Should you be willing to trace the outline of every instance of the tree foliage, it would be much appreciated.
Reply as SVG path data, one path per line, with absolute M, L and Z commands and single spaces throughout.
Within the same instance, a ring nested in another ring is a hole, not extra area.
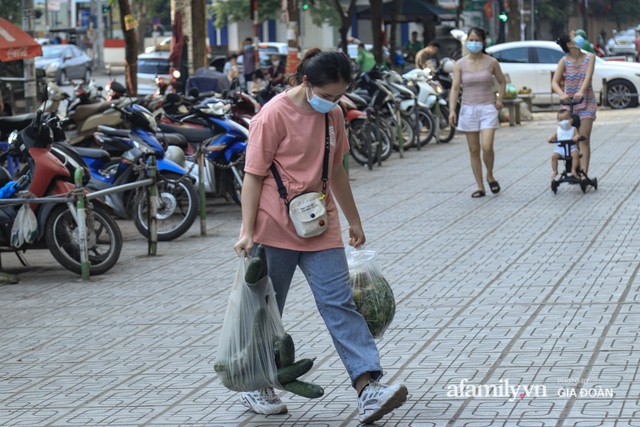
M 22 3 L 18 0 L 0 0 L 0 10 L 2 10 L 2 17 L 19 26 L 21 26 L 22 14 Z
M 236 22 L 246 19 L 250 12 L 251 0 L 214 0 L 210 8 L 215 17 L 214 26 L 217 28 L 221 28 L 226 25 L 225 18 L 230 22 Z M 258 3 L 258 13 L 259 21 L 263 22 L 268 19 L 280 17 L 281 5 L 281 0 L 260 0 Z
M 617 24 L 618 28 L 621 28 L 623 24 L 636 24 L 640 18 L 640 0 L 608 0 L 611 5 L 608 15 L 609 19 Z

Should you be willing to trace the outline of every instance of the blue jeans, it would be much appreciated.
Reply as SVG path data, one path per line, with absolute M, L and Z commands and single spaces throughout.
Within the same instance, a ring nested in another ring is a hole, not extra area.
M 299 266 L 310 286 L 317 306 L 331 336 L 335 347 L 354 385 L 355 381 L 360 375 L 369 372 L 374 379 L 378 379 L 382 374 L 378 349 L 363 317 L 357 311 L 353 301 L 346 258 L 344 249 L 340 248 L 311 252 L 296 251 L 265 246 L 269 275 L 273 284 L 279 309 L 282 314 L 295 269 Z

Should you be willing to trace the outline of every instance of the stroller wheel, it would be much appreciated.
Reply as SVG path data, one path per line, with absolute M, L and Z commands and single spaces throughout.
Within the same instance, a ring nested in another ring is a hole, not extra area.
M 598 186 L 597 182 L 597 178 L 593 178 L 591 183 L 594 188 L 594 190 L 597 190 Z
M 585 179 L 581 180 L 580 181 L 580 187 L 583 193 L 586 193 L 587 187 L 587 180 Z
M 557 192 L 558 186 L 558 182 L 556 180 L 552 180 L 551 183 L 551 189 L 555 195 Z

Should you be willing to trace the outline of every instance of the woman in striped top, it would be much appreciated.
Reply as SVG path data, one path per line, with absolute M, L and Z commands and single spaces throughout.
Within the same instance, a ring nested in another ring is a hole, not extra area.
M 594 121 L 596 117 L 597 102 L 592 85 L 592 80 L 595 64 L 595 56 L 581 49 L 584 43 L 584 38 L 572 31 L 569 36 L 562 36 L 558 39 L 558 43 L 566 54 L 559 62 L 552 83 L 553 91 L 559 95 L 562 102 L 567 102 L 571 98 L 579 104 L 574 105 L 574 113 L 579 115 L 581 123 L 579 133 L 587 139 L 580 142 L 580 150 L 582 157 L 580 166 L 584 173 L 588 174 L 590 155 L 590 137 Z M 564 79 L 564 87 L 561 86 L 561 79 Z M 569 108 L 565 106 L 561 108 Z

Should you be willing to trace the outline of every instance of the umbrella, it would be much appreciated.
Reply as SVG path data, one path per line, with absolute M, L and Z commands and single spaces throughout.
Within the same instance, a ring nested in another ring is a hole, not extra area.
M 0 18 L 0 61 L 10 61 L 19 60 L 36 57 L 42 55 L 42 50 L 40 44 L 35 41 L 31 36 L 4 18 Z
M 428 0 L 405 0 L 401 2 L 400 10 L 397 13 L 397 22 L 414 22 L 428 16 L 434 16 L 442 18 L 455 18 L 455 11 L 448 10 L 429 2 Z M 391 21 L 391 13 L 392 5 L 390 1 L 383 4 L 382 12 L 382 16 L 385 21 Z M 359 19 L 371 19 L 371 8 L 367 8 L 360 11 L 357 15 Z

